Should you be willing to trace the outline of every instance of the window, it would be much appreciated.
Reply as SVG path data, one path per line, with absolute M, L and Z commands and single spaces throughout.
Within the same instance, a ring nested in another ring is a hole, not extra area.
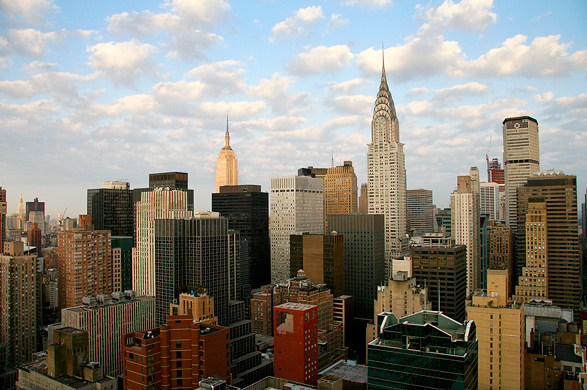
M 176 343 L 176 348 L 181 348 L 181 343 L 182 342 L 178 341 Z

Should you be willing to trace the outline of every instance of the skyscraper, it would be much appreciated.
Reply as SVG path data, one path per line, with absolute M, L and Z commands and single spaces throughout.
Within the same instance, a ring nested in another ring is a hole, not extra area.
M 58 236 L 59 286 L 59 304 L 61 308 L 71 307 L 81 305 L 84 297 L 93 296 L 100 294 L 108 294 L 112 293 L 113 279 L 112 254 L 109 230 L 94 230 L 91 221 L 91 216 L 80 215 L 78 228 L 73 230 L 59 232 Z
M 110 181 L 105 181 L 102 188 L 87 190 L 87 214 L 92 216 L 93 223 L 96 230 L 110 230 L 112 236 L 134 236 L 134 208 L 133 193 L 128 182 Z
M 344 161 L 344 165 L 342 166 L 328 168 L 326 176 L 324 178 L 324 201 L 325 223 L 329 215 L 336 215 L 357 213 L 358 209 L 357 198 L 357 178 L 353 168 L 351 161 Z
M 487 166 L 488 182 L 491 182 L 501 184 L 505 184 L 504 171 L 501 166 L 499 162 L 498 158 L 493 158 L 490 162 L 487 158 Z
M 499 189 L 500 185 L 496 183 L 490 182 L 481 182 L 480 185 L 480 200 L 481 214 L 487 214 L 489 217 L 489 219 L 496 220 L 500 219 L 499 213 L 500 209 L 500 198 Z
M 316 234 L 322 234 L 324 230 L 323 207 L 323 180 L 306 176 L 291 176 L 271 178 L 271 192 L 270 205 L 271 211 L 270 234 L 271 256 L 271 282 L 276 283 L 288 279 L 290 275 L 290 235 L 299 232 L 306 232 Z
M 6 221 L 7 209 L 6 194 L 6 190 L 0 187 L 0 248 L 3 248 L 4 242 L 6 235 Z
M 360 194 L 358 202 L 358 212 L 361 214 L 368 214 L 368 190 L 366 182 L 361 184 Z
M 530 204 L 535 198 L 542 199 L 546 204 L 546 248 L 541 251 L 546 250 L 548 298 L 557 306 L 579 310 L 581 303 L 582 284 L 581 279 L 581 261 L 578 232 L 576 176 L 567 175 L 559 171 L 548 171 L 546 172 L 537 172 L 527 179 L 527 183 L 517 189 L 518 231 L 516 238 L 516 267 L 518 271 L 528 265 L 525 224 Z M 535 252 L 528 255 L 536 255 Z
M 516 234 L 517 215 L 516 194 L 516 188 L 525 183 L 528 177 L 540 170 L 539 145 L 539 134 L 538 123 L 535 119 L 528 116 L 506 118 L 503 122 L 504 163 L 505 167 L 504 176 L 505 176 L 506 204 L 506 221 L 513 229 Z
M 192 216 L 193 212 L 188 210 L 188 192 L 183 190 L 173 190 L 165 188 L 156 188 L 151 191 L 146 191 L 141 194 L 141 201 L 136 204 L 135 214 L 136 222 L 136 233 L 135 246 L 132 252 L 132 270 L 133 288 L 137 293 L 137 295 L 146 295 L 155 296 L 155 219 L 168 219 L 187 218 Z
M 454 238 L 457 245 L 465 245 L 467 249 L 467 291 L 466 295 L 469 296 L 475 289 L 482 288 L 480 239 L 480 220 L 479 193 L 474 193 L 473 182 L 470 176 L 458 176 L 457 191 L 451 195 L 451 233 Z
M 251 289 L 259 288 L 263 285 L 269 284 L 271 280 L 270 269 L 269 218 L 269 201 L 268 192 L 261 192 L 261 186 L 255 185 L 240 185 L 236 186 L 222 186 L 219 193 L 212 193 L 212 211 L 218 212 L 228 220 L 229 229 L 239 231 L 241 243 L 240 254 L 240 267 L 241 283 L 243 287 L 243 296 L 248 297 Z
M 37 303 L 40 297 L 37 267 L 37 256 L 26 254 L 24 250 L 24 245 L 21 241 L 4 242 L 3 254 L 0 254 L 0 345 L 4 344 L 6 348 L 6 362 L 11 365 L 15 365 L 29 361 L 37 346 L 37 325 L 39 321 Z
M 221 186 L 232 185 L 238 185 L 238 162 L 235 154 L 230 145 L 230 137 L 228 125 L 228 116 L 227 118 L 227 124 L 225 136 L 225 144 L 220 153 L 217 159 L 216 180 L 216 193 L 218 193 Z
M 335 215 L 329 216 L 329 231 L 334 231 L 343 236 L 345 262 L 344 260 L 345 278 L 345 294 L 353 296 L 355 301 L 355 317 L 369 320 L 373 319 L 373 302 L 377 296 L 377 286 L 383 283 L 385 279 L 384 238 L 384 217 L 380 215 L 373 215 L 354 214 L 350 215 Z
M 406 191 L 407 207 L 407 216 L 409 224 L 414 236 L 421 236 L 427 233 L 434 233 L 434 214 L 433 195 L 431 190 L 421 189 L 409 190 Z
M 33 202 L 26 202 L 26 220 L 29 226 L 25 227 L 28 229 L 31 223 L 36 222 L 43 235 L 46 233 L 45 218 L 45 202 L 39 202 L 36 197 Z
M 368 214 L 383 214 L 385 218 L 385 259 L 389 264 L 393 258 L 397 258 L 407 251 L 408 240 L 406 239 L 407 229 L 406 182 L 405 158 L 399 134 L 399 123 L 396 113 L 393 100 L 387 82 L 384 63 L 383 63 L 380 87 L 375 104 L 371 128 L 372 134 L 372 141 L 368 146 Z

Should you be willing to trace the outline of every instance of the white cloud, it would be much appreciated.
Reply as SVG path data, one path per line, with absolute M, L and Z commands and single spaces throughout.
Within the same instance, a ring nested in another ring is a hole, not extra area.
M 343 5 L 352 6 L 352 5 L 356 5 L 367 6 L 373 8 L 381 8 L 388 5 L 392 4 L 392 0 L 339 0 Z
M 55 68 L 56 64 L 57 63 L 53 63 L 38 61 L 33 61 L 31 62 L 23 65 L 22 67 L 22 71 L 30 73 L 34 73 L 41 72 L 51 71 Z
M 322 73 L 332 73 L 337 71 L 348 65 L 355 55 L 351 53 L 349 46 L 343 45 L 330 46 L 332 47 L 319 46 L 311 49 L 305 53 L 301 53 L 292 59 L 291 63 L 288 69 L 292 74 L 301 75 L 306 75 Z
M 340 14 L 335 14 L 333 13 L 328 23 L 329 26 L 334 28 L 347 26 L 349 24 L 349 20 L 344 18 L 342 18 Z
M 451 0 L 447 0 L 437 7 L 424 8 L 420 6 L 422 16 L 429 21 L 420 28 L 423 33 L 436 32 L 446 30 L 462 29 L 468 31 L 479 30 L 484 31 L 493 23 L 497 20 L 497 15 L 489 10 L 493 7 L 493 0 L 463 0 L 457 3 Z
M 339 83 L 328 83 L 327 89 L 329 93 L 336 94 L 341 93 L 348 94 L 352 92 L 357 88 L 365 85 L 370 83 L 371 80 L 359 77 L 354 79 L 349 80 Z
M 51 72 L 33 75 L 29 80 L 13 80 L 15 81 L 3 80 L 0 81 L 0 92 L 8 96 L 15 98 L 29 98 L 41 94 L 51 94 L 55 93 L 60 95 L 67 100 L 77 97 L 77 81 L 82 80 L 79 75 L 62 72 Z
M 118 84 L 133 85 L 138 77 L 157 73 L 157 67 L 152 58 L 157 51 L 155 47 L 149 44 L 143 44 L 133 39 L 132 41 L 99 43 L 86 49 L 91 53 L 89 60 L 89 65 L 96 70 L 101 72 L 107 77 L 111 79 Z
M 417 88 L 413 88 L 408 92 L 407 97 L 419 97 L 424 95 L 429 92 L 429 89 L 425 87 L 415 87 Z
M 542 94 L 536 94 L 534 100 L 538 103 L 548 103 L 552 101 L 554 96 L 554 93 L 552 92 L 546 92 Z
M 271 79 L 264 79 L 260 80 L 259 85 L 248 87 L 248 94 L 252 96 L 263 98 L 271 107 L 273 112 L 282 115 L 292 115 L 304 110 L 308 104 L 307 100 L 309 95 L 305 92 L 288 94 L 289 87 L 292 80 L 290 77 L 282 76 L 277 72 L 273 74 Z
M 58 12 L 59 8 L 53 4 L 53 0 L 0 0 L 0 10 L 2 14 L 14 20 L 22 19 L 23 22 L 41 24 L 46 14 L 51 13 Z
M 215 118 L 215 119 L 224 117 L 228 114 L 232 118 L 236 120 L 253 117 L 264 111 L 267 105 L 264 101 L 257 101 L 251 102 L 247 101 L 235 102 L 227 102 L 221 101 L 219 102 L 204 102 L 199 105 L 196 110 L 198 115 L 209 118 Z
M 356 95 L 345 95 L 326 100 L 325 103 L 328 106 L 334 108 L 338 112 L 345 114 L 367 115 L 368 116 L 371 112 L 372 107 L 374 103 L 374 96 Z
M 448 88 L 444 88 L 436 91 L 434 99 L 438 102 L 446 103 L 454 101 L 463 99 L 465 97 L 483 96 L 488 92 L 489 88 L 487 85 L 476 82 L 471 82 L 464 84 L 459 84 Z
M 189 22 L 194 27 L 201 27 L 210 26 L 223 21 L 227 19 L 229 12 L 231 8 L 229 3 L 224 0 L 201 0 L 197 1 L 189 0 L 172 0 L 172 9 L 183 19 Z
M 268 41 L 272 42 L 277 39 L 290 37 L 296 35 L 306 34 L 309 29 L 324 19 L 324 14 L 321 6 L 312 6 L 305 8 L 301 8 L 296 11 L 294 15 L 273 26 L 271 35 Z
M 188 76 L 196 76 L 203 84 L 205 88 L 205 92 L 207 96 L 216 97 L 227 95 L 232 95 L 243 92 L 246 88 L 242 78 L 245 69 L 235 68 L 240 65 L 240 62 L 233 60 L 226 60 L 202 65 L 195 68 L 188 72 Z
M 0 55 L 21 55 L 26 57 L 39 58 L 45 54 L 50 43 L 63 35 L 64 31 L 63 29 L 60 33 L 56 32 L 52 32 L 44 33 L 38 30 L 30 28 L 26 29 L 10 29 L 4 37 L 0 36 Z

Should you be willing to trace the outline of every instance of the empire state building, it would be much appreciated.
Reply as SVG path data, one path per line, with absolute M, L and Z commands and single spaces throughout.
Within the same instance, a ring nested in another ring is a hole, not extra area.
M 220 187 L 227 185 L 238 185 L 238 164 L 235 153 L 230 145 L 230 136 L 228 128 L 228 116 L 227 119 L 227 126 L 225 136 L 225 145 L 220 152 L 219 156 L 217 159 L 216 182 L 216 193 L 220 193 Z
M 406 183 L 405 157 L 403 150 L 403 144 L 399 142 L 399 123 L 386 77 L 384 62 L 383 63 L 381 81 L 379 91 L 375 103 L 371 128 L 372 134 L 372 141 L 368 146 L 368 214 L 383 214 L 385 219 L 385 246 L 386 276 L 391 278 L 391 260 L 404 255 L 408 249 L 407 228 Z

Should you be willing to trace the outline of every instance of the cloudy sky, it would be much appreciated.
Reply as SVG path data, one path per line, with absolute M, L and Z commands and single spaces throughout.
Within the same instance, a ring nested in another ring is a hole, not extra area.
M 149 172 L 186 171 L 196 195 L 196 210 L 209 210 L 214 189 L 216 159 L 223 144 L 228 114 L 232 145 L 239 161 L 240 184 L 259 184 L 268 192 L 270 177 L 294 175 L 301 166 L 329 167 L 351 159 L 360 183 L 366 181 L 366 146 L 370 141 L 370 121 L 381 74 L 382 44 L 389 83 L 400 121 L 400 137 L 405 146 L 408 189 L 432 188 L 436 205 L 447 208 L 457 175 L 466 174 L 471 166 L 478 166 L 486 181 L 486 156 L 502 158 L 502 120 L 509 116 L 529 115 L 539 120 L 541 168 L 561 170 L 578 176 L 580 198 L 585 194 L 587 170 L 587 33 L 585 1 L 433 0 L 427 3 L 383 0 L 276 1 L 178 0 L 92 1 L 0 0 L 0 185 L 7 190 L 9 214 L 15 212 L 20 193 L 27 202 L 38 196 L 53 217 L 67 207 L 69 216 L 85 213 L 86 189 L 100 187 L 103 180 L 127 179 L 133 188 L 147 186 Z

